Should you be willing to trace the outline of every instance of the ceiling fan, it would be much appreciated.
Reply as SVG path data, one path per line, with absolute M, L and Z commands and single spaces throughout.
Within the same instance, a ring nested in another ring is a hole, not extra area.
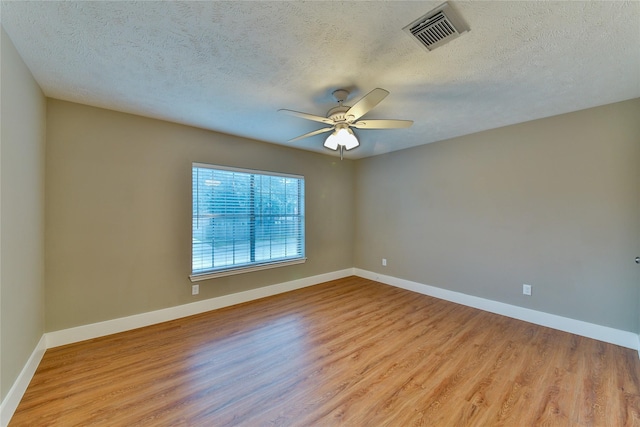
M 332 94 L 339 105 L 328 111 L 325 117 L 284 109 L 278 111 L 305 119 L 327 124 L 329 127 L 319 129 L 294 138 L 287 142 L 291 142 L 312 136 L 333 131 L 325 141 L 324 146 L 332 150 L 340 149 L 340 157 L 343 158 L 343 151 L 352 149 L 359 146 L 359 142 L 351 128 L 364 129 L 389 129 L 410 127 L 414 122 L 410 120 L 394 120 L 390 119 L 364 120 L 358 120 L 372 109 L 390 93 L 382 88 L 375 88 L 352 106 L 343 105 L 349 95 L 349 91 L 342 89 L 335 90 Z

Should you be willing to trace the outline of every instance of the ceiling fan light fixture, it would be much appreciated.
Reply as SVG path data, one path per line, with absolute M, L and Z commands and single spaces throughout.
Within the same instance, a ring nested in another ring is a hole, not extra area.
M 338 146 L 338 143 L 337 138 L 333 133 L 329 135 L 329 137 L 325 140 L 324 145 L 324 147 L 333 150 L 337 150 Z
M 340 127 L 336 127 L 335 131 L 329 135 L 324 144 L 325 147 L 332 150 L 336 150 L 340 147 L 344 147 L 344 149 L 349 150 L 359 146 L 359 142 L 357 138 L 351 129 L 347 126 L 342 126 Z

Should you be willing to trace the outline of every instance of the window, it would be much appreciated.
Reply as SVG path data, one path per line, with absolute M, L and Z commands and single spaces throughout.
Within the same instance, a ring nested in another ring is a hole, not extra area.
M 248 170 L 194 163 L 192 167 L 192 273 L 190 277 L 193 281 L 268 268 L 305 262 L 304 177 L 300 176 Z

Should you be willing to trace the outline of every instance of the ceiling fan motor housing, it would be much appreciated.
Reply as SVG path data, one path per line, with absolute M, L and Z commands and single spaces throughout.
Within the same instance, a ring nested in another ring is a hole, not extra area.
M 341 122 L 346 121 L 346 117 L 344 113 L 346 113 L 350 108 L 351 107 L 347 106 L 340 105 L 329 110 L 326 117 L 336 122 Z

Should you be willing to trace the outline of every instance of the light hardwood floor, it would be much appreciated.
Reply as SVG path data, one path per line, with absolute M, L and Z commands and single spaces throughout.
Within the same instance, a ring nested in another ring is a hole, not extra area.
M 9 426 L 482 426 L 623 426 L 640 425 L 640 361 L 635 351 L 477 310 L 359 278 L 351 277 L 187 318 L 48 350 Z

